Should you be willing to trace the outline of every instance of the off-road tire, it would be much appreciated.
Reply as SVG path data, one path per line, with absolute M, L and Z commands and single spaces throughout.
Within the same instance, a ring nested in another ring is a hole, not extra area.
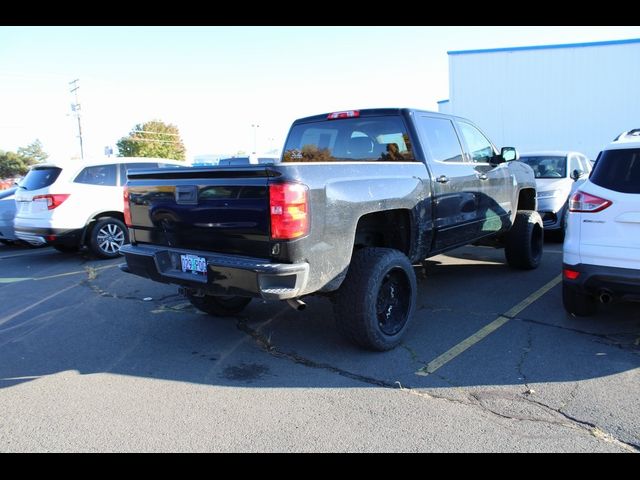
M 411 263 L 405 255 L 397 250 L 386 248 L 364 248 L 354 252 L 346 277 L 334 298 L 334 311 L 339 332 L 350 341 L 366 349 L 377 351 L 385 351 L 396 347 L 401 341 L 410 324 L 415 308 L 417 289 L 416 277 Z
M 538 212 L 526 210 L 522 210 L 517 212 L 515 220 L 505 239 L 505 255 L 508 265 L 513 268 L 529 270 L 537 268 L 541 261 L 543 252 L 544 238 L 543 222 Z

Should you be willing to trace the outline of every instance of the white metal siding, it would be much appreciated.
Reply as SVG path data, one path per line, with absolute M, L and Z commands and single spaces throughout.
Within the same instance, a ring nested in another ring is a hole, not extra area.
M 468 117 L 479 125 L 498 146 L 516 146 L 520 152 L 532 150 L 575 150 L 583 152 L 594 160 L 600 150 L 622 131 L 640 127 L 640 43 L 621 44 L 543 49 L 453 54 L 449 55 L 450 93 L 449 107 L 452 114 Z

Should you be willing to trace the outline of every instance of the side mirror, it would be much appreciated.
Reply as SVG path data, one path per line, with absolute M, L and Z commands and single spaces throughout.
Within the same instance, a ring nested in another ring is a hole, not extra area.
M 576 181 L 582 176 L 581 172 L 577 169 L 575 169 L 571 172 L 570 177 L 575 181 Z
M 517 160 L 520 158 L 516 148 L 512 147 L 502 147 L 500 155 L 505 162 L 507 162 Z

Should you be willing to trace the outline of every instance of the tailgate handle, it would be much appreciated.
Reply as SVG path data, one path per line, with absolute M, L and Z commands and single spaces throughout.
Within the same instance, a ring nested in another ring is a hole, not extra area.
M 198 204 L 198 191 L 197 186 L 193 185 L 187 186 L 177 186 L 175 192 L 176 203 L 181 204 Z

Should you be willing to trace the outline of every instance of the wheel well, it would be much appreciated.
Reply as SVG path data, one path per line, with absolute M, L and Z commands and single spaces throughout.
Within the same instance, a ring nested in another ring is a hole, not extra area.
M 364 215 L 359 220 L 356 229 L 354 248 L 358 249 L 365 247 L 384 247 L 393 248 L 402 252 L 406 255 L 409 255 L 410 245 L 410 235 L 411 227 L 410 214 L 409 210 L 389 210 L 387 211 L 377 212 Z
M 94 215 L 92 217 L 86 225 L 81 239 L 81 244 L 85 244 L 90 233 L 94 225 L 99 219 L 104 218 L 111 217 L 116 218 L 124 222 L 124 216 L 122 212 L 116 211 L 108 211 L 104 212 L 101 212 Z
M 535 189 L 530 188 L 520 190 L 518 200 L 517 206 L 517 210 L 536 210 L 536 194 Z
M 95 215 L 93 217 L 90 223 L 94 222 L 99 219 L 101 218 L 110 217 L 116 218 L 124 222 L 124 216 L 122 212 L 114 211 L 111 211 L 107 212 L 102 212 Z

